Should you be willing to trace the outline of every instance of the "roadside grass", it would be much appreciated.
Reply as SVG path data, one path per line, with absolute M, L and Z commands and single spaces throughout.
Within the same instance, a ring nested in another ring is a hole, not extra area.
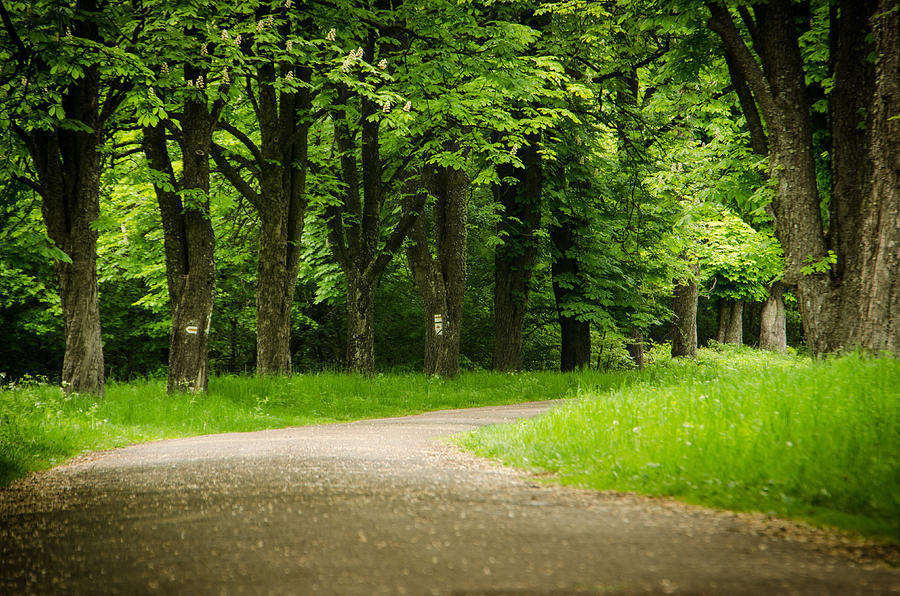
M 651 368 L 638 383 L 609 390 L 584 391 L 564 406 L 538 418 L 511 425 L 484 428 L 456 439 L 462 446 L 482 455 L 534 471 L 549 472 L 561 483 L 599 490 L 631 491 L 649 495 L 670 496 L 693 503 L 741 511 L 758 511 L 850 530 L 900 543 L 900 359 L 894 357 L 872 358 L 856 354 L 819 360 L 773 355 L 750 350 L 702 350 L 696 362 L 665 361 Z
M 380 375 L 372 379 L 338 373 L 302 374 L 286 377 L 225 376 L 211 378 L 207 395 L 165 395 L 165 381 L 156 379 L 108 383 L 105 400 L 99 401 L 84 395 L 64 395 L 59 388 L 32 380 L 0 389 L 0 487 L 35 471 L 51 467 L 83 453 L 154 440 L 215 433 L 250 431 L 291 426 L 405 415 L 433 410 L 507 404 L 573 396 L 580 390 L 601 390 L 633 382 L 639 377 L 634 371 L 605 372 L 589 371 L 575 376 L 546 373 L 505 374 L 485 372 L 469 372 L 454 380 L 427 378 L 420 374 Z

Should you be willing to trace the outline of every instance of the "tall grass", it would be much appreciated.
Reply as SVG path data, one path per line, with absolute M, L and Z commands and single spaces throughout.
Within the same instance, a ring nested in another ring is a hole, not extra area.
M 542 417 L 510 426 L 482 429 L 461 440 L 466 447 L 511 464 L 555 473 L 562 482 L 597 489 L 608 489 L 678 497 L 692 502 L 738 510 L 754 510 L 796 517 L 900 540 L 900 360 L 890 357 L 875 359 L 855 355 L 818 361 L 773 356 L 747 350 L 722 354 L 704 351 L 696 364 L 675 363 L 654 368 L 640 384 L 609 391 L 583 392 L 578 399 Z
M 637 375 L 628 372 L 608 373 L 589 372 L 574 376 L 545 373 L 500 374 L 483 372 L 466 374 L 455 380 L 429 378 L 415 374 L 378 376 L 372 379 L 342 374 L 296 375 L 292 377 L 223 376 L 211 379 L 207 395 L 166 395 L 162 380 L 146 380 L 127 383 L 111 382 L 103 401 L 80 395 L 65 396 L 58 388 L 33 382 L 7 386 L 0 390 L 0 486 L 34 471 L 47 468 L 81 453 L 152 440 L 202 434 L 232 432 L 410 414 L 430 410 L 504 404 L 562 397 L 575 394 L 581 388 L 601 389 L 633 381 Z

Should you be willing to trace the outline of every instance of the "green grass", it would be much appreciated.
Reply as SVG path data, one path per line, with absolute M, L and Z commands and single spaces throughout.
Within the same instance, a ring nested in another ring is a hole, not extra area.
M 605 391 L 583 391 L 577 399 L 543 417 L 511 425 L 481 429 L 460 439 L 462 445 L 482 455 L 532 470 L 552 472 L 560 482 L 600 490 L 632 491 L 650 495 L 671 496 L 690 502 L 741 511 L 760 511 L 853 530 L 868 535 L 900 542 L 900 359 L 889 357 L 877 359 L 854 355 L 817 361 L 766 354 L 749 350 L 703 351 L 695 363 L 669 361 L 650 369 L 640 383 Z
M 854 355 L 821 361 L 742 350 L 702 350 L 697 360 L 685 362 L 663 358 L 645 371 L 502 374 L 472 371 L 455 380 L 430 379 L 418 374 L 381 376 L 371 379 L 341 374 L 296 375 L 287 379 L 232 376 L 211 378 L 209 394 L 167 396 L 161 380 L 108 384 L 106 399 L 100 402 L 86 396 L 64 396 L 58 388 L 31 382 L 0 389 L 0 485 L 86 452 L 165 438 L 403 415 L 432 410 L 502 404 L 566 397 L 570 402 L 546 416 L 512 425 L 486 428 L 457 439 L 467 448 L 513 465 L 553 473 L 561 482 L 598 489 L 673 496 L 690 502 L 737 510 L 756 510 L 841 527 L 900 542 L 900 359 L 873 359 Z
M 32 382 L 0 388 L 0 486 L 33 472 L 48 468 L 82 453 L 153 440 L 203 434 L 244 431 L 410 414 L 431 410 L 505 404 L 575 395 L 579 388 L 601 389 L 634 381 L 638 377 L 632 372 L 599 373 L 589 372 L 573 376 L 548 373 L 498 374 L 482 372 L 465 374 L 457 380 L 430 379 L 418 374 L 378 376 L 372 379 L 335 373 L 265 378 L 249 376 L 229 376 L 212 378 L 207 395 L 165 395 L 163 380 L 108 384 L 106 398 L 99 402 L 89 396 L 63 395 L 59 388 Z

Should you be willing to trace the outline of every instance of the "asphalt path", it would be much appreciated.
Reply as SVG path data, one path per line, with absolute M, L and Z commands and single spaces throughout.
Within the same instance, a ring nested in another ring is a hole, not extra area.
M 483 426 L 533 416 L 553 406 L 553 402 L 438 412 L 409 417 L 163 441 L 94 454 L 0 489 L 0 594 L 19 594 L 841 594 L 900 594 L 900 570 L 862 565 L 813 544 L 774 535 L 738 516 L 660 500 L 551 486 L 536 478 L 460 452 L 441 437 Z

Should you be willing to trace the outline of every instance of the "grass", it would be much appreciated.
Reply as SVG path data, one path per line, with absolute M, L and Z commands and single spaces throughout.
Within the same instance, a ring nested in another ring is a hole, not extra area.
M 749 350 L 717 352 L 704 350 L 695 363 L 669 361 L 651 369 L 639 383 L 604 391 L 582 391 L 576 400 L 540 418 L 506 426 L 486 428 L 460 439 L 462 445 L 484 456 L 500 459 L 505 463 L 551 474 L 563 483 L 601 490 L 632 491 L 650 495 L 671 496 L 690 502 L 741 511 L 759 511 L 857 531 L 865 535 L 900 541 L 900 359 L 889 357 L 877 359 L 854 355 L 817 361 L 766 354 Z
M 608 373 L 587 372 L 575 377 L 550 373 L 494 374 L 486 372 L 468 373 L 456 380 L 432 379 L 417 374 L 380 376 L 370 379 L 336 373 L 280 377 L 227 376 L 212 378 L 207 395 L 166 395 L 164 381 L 109 382 L 105 399 L 99 402 L 88 396 L 62 394 L 59 388 L 32 381 L 0 388 L 0 487 L 37 470 L 45 469 L 86 452 L 112 448 L 134 443 L 194 435 L 233 432 L 411 414 L 431 410 L 505 404 L 575 395 L 580 388 L 597 390 L 634 381 L 638 375 L 625 371 Z
M 873 359 L 855 355 L 816 361 L 747 350 L 702 350 L 697 359 L 685 362 L 662 358 L 645 371 L 510 374 L 470 372 L 455 380 L 430 379 L 418 374 L 380 376 L 370 379 L 340 374 L 297 375 L 286 379 L 230 376 L 212 378 L 208 394 L 167 396 L 161 380 L 109 384 L 103 402 L 79 395 L 65 396 L 55 387 L 29 381 L 0 389 L 0 486 L 83 453 L 157 439 L 402 415 L 430 410 L 504 404 L 564 397 L 570 402 L 547 415 L 513 425 L 485 428 L 457 439 L 463 446 L 506 463 L 552 474 L 563 483 L 598 489 L 672 496 L 694 503 L 736 510 L 755 510 L 845 528 L 900 543 L 900 358 Z

